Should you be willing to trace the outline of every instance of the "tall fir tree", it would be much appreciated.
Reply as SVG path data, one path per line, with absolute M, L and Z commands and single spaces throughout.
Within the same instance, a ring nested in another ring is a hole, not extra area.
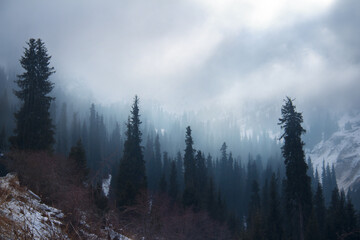
M 123 156 L 120 162 L 119 173 L 117 178 L 116 195 L 117 199 L 117 203 L 119 207 L 135 204 L 136 198 L 143 189 L 144 191 L 147 187 L 147 182 L 145 164 L 141 144 L 141 138 L 140 123 L 141 125 L 139 110 L 139 99 L 136 95 L 133 102 L 131 113 L 131 117 L 128 118 L 126 135 L 127 139 L 124 143 L 124 149 Z
M 185 142 L 186 145 L 184 157 L 184 181 L 185 187 L 183 195 L 183 202 L 184 206 L 186 206 L 197 205 L 198 203 L 196 195 L 195 180 L 196 182 L 196 170 L 195 157 L 194 155 L 195 151 L 193 147 L 193 142 L 194 144 L 191 134 L 191 129 L 189 125 L 186 129 L 186 133 Z
M 13 148 L 18 148 L 24 150 L 53 150 L 54 138 L 54 126 L 53 126 L 49 111 L 50 106 L 54 98 L 49 96 L 49 93 L 53 90 L 54 84 L 48 78 L 55 72 L 53 67 L 50 67 L 50 62 L 51 56 L 48 55 L 45 45 L 40 38 L 36 40 L 32 38 L 27 43 L 28 47 L 25 49 L 24 54 L 21 58 L 20 62 L 25 71 L 22 75 L 18 75 L 18 79 L 16 82 L 20 89 L 15 91 L 15 94 L 22 103 L 20 110 L 15 114 L 16 122 L 15 135 L 11 137 L 10 141 Z
M 310 178 L 307 174 L 307 165 L 305 161 L 305 156 L 303 148 L 304 144 L 300 136 L 306 131 L 302 126 L 303 118 L 301 113 L 297 112 L 292 100 L 288 96 L 281 110 L 282 116 L 279 120 L 279 124 L 284 131 L 280 139 L 284 139 L 284 144 L 282 147 L 282 152 L 286 168 L 285 190 L 287 207 L 287 213 L 288 217 L 291 222 L 289 232 L 292 238 L 302 240 L 304 239 L 304 233 L 308 218 L 311 212 L 311 193 Z

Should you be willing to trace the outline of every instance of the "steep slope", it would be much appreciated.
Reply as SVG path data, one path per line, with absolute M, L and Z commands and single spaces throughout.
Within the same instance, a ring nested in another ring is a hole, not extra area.
M 40 202 L 40 198 L 32 192 L 20 186 L 16 175 L 12 174 L 8 174 L 7 176 L 0 178 L 0 225 L 1 239 L 68 239 L 67 233 L 63 232 L 61 220 L 64 216 L 60 210 L 50 207 Z
M 57 239 L 61 240 L 68 239 L 74 239 L 67 235 L 66 229 L 67 230 L 62 221 L 64 214 L 59 210 L 42 203 L 40 197 L 24 187 L 20 186 L 18 178 L 15 174 L 8 174 L 4 177 L 0 177 L 0 240 L 25 239 Z M 83 227 L 75 230 L 77 234 L 76 239 L 83 239 L 96 240 L 100 239 L 123 240 L 131 240 L 109 227 L 103 228 L 97 235 L 92 232 L 89 225 L 84 220 Z
M 321 142 L 315 146 L 309 155 L 311 157 L 314 167 L 318 169 L 320 174 L 323 161 L 325 161 L 325 164 L 329 163 L 330 165 L 334 164 L 338 185 L 340 189 L 342 188 L 346 191 L 350 188 L 360 186 L 360 114 L 355 116 L 344 116 L 339 122 L 340 130 L 336 132 L 327 140 Z

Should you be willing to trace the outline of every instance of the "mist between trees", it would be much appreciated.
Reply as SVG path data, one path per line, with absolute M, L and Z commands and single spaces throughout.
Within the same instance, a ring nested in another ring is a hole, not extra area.
M 149 238 L 164 237 L 173 226 L 165 225 L 165 216 L 160 214 L 164 209 L 158 206 L 152 211 L 152 202 L 159 204 L 155 199 L 166 199 L 166 211 L 172 216 L 186 219 L 188 210 L 196 224 L 203 217 L 206 223 L 196 239 L 252 239 L 338 239 L 356 239 L 359 235 L 356 214 L 350 197 L 337 188 L 335 173 L 332 166 L 323 166 L 322 176 L 312 168 L 311 159 L 305 160 L 304 143 L 302 136 L 304 132 L 302 113 L 298 113 L 291 97 L 284 100 L 279 123 L 284 132 L 279 135 L 258 126 L 248 130 L 240 120 L 230 114 L 206 121 L 199 120 L 197 113 L 170 114 L 157 105 L 144 102 L 136 95 L 133 103 L 102 106 L 86 101 L 69 101 L 65 92 L 57 90 L 55 99 L 50 93 L 53 88 L 50 76 L 54 73 L 46 47 L 41 40 L 30 39 L 21 61 L 24 73 L 17 76 L 16 85 L 11 84 L 11 77 L 2 71 L 1 84 L 5 87 L 1 97 L 1 137 L 0 148 L 11 153 L 18 151 L 46 151 L 55 155 L 65 156 L 78 174 L 78 183 L 85 188 L 92 187 L 97 195 L 95 205 L 103 214 L 114 208 L 122 218 L 135 224 L 125 230 L 134 235 L 138 231 Z M 322 130 L 317 130 L 314 122 L 310 136 L 326 138 L 336 127 L 331 118 L 327 118 Z M 106 198 L 99 185 L 111 174 L 110 194 Z M 222 230 L 220 236 L 209 238 L 209 228 L 213 225 Z M 175 239 L 192 239 L 191 234 L 187 232 Z M 21 165 L 21 161 L 9 167 L 15 170 Z M 272 114 L 261 114 L 257 117 L 271 118 Z M 15 94 L 19 101 L 11 94 L 11 88 L 15 88 Z

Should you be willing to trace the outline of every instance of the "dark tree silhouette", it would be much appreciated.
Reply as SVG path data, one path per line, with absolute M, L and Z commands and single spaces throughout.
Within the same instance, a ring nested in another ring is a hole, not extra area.
M 78 172 L 75 174 L 78 174 L 80 179 L 80 181 L 84 181 L 87 179 L 88 173 L 89 171 L 87 167 L 86 160 L 85 151 L 82 143 L 81 140 L 78 140 L 75 146 L 72 147 L 69 154 L 69 158 L 74 160 L 75 162 L 75 170 Z
M 136 197 L 138 196 L 141 191 L 147 188 L 147 181 L 145 171 L 145 163 L 142 150 L 141 143 L 141 138 L 140 123 L 141 125 L 139 110 L 139 98 L 135 95 L 134 101 L 131 112 L 131 117 L 129 117 L 127 124 L 127 129 L 126 134 L 127 138 L 124 144 L 124 149 L 123 156 L 120 162 L 120 165 L 116 188 L 117 202 L 119 206 L 131 205 L 135 204 Z
M 176 162 L 174 161 L 172 161 L 171 164 L 171 170 L 169 180 L 169 196 L 174 200 L 176 200 L 178 193 L 178 189 L 179 189 L 178 185 L 177 176 Z
M 186 129 L 186 134 L 185 143 L 186 145 L 184 157 L 184 177 L 185 187 L 183 195 L 183 204 L 186 206 L 197 205 L 197 201 L 195 188 L 196 174 L 196 170 L 195 157 L 194 155 L 195 151 L 193 148 L 193 140 L 191 134 L 191 129 L 189 125 Z
M 11 137 L 10 141 L 13 148 L 18 148 L 24 150 L 54 150 L 52 149 L 54 142 L 54 128 L 50 115 L 49 110 L 51 102 L 54 98 L 47 95 L 52 91 L 54 84 L 49 81 L 49 77 L 55 72 L 53 67 L 49 67 L 51 58 L 48 54 L 44 43 L 39 39 L 36 40 L 31 38 L 27 44 L 29 48 L 25 48 L 24 54 L 21 58 L 20 62 L 25 71 L 22 75 L 18 75 L 18 79 L 16 82 L 20 89 L 21 90 L 14 91 L 16 96 L 19 98 L 22 103 L 20 110 L 15 115 L 17 125 L 16 123 L 15 135 Z
M 282 153 L 285 160 L 286 170 L 285 192 L 286 196 L 288 217 L 291 221 L 290 228 L 291 226 L 290 233 L 294 239 L 304 240 L 304 232 L 307 221 L 311 211 L 311 193 L 310 178 L 307 174 L 307 165 L 305 162 L 305 156 L 303 148 L 304 144 L 300 136 L 306 131 L 301 125 L 303 121 L 302 113 L 297 112 L 292 100 L 288 96 L 281 110 L 282 116 L 279 120 L 279 124 L 284 131 L 284 132 L 280 139 L 284 139 L 284 144 L 282 147 Z

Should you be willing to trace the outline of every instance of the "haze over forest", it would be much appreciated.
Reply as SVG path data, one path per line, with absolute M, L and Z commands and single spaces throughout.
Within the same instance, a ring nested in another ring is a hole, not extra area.
M 199 121 L 209 121 L 228 117 L 235 118 L 242 130 L 269 131 L 278 135 L 279 129 L 276 124 L 283 98 L 287 96 L 297 99 L 298 109 L 303 112 L 308 131 L 314 120 L 330 117 L 337 121 L 340 116 L 351 111 L 358 111 L 360 75 L 358 41 L 360 34 L 357 24 L 359 4 L 356 0 L 336 1 L 332 0 L 306 1 L 291 4 L 280 0 L 270 2 L 264 1 L 197 1 L 163 1 L 148 2 L 138 1 L 116 1 L 106 4 L 95 1 L 64 1 L 52 3 L 40 1 L 23 2 L 4 1 L 0 2 L 0 64 L 12 81 L 21 70 L 19 63 L 25 41 L 32 37 L 40 37 L 46 44 L 57 73 L 51 77 L 56 87 L 54 91 L 74 100 L 69 102 L 82 102 L 105 106 L 121 102 L 130 102 L 136 93 L 140 97 L 144 112 L 148 109 L 147 105 L 156 105 L 168 112 L 181 115 L 185 112 L 194 112 Z M 57 105 L 62 105 L 63 98 L 58 97 Z M 309 142 L 309 148 L 316 144 Z M 75 106 L 73 111 L 80 111 Z
M 77 187 L 96 195 L 92 207 L 105 213 L 111 209 L 122 215 L 122 206 L 134 204 L 142 190 L 161 197 L 167 196 L 182 207 L 209 214 L 209 227 L 214 219 L 224 237 L 230 235 L 235 239 L 256 239 L 258 210 L 262 213 L 264 227 L 272 223 L 265 212 L 270 202 L 260 203 L 259 190 L 267 198 L 273 189 L 276 204 L 292 190 L 281 190 L 281 185 L 288 186 L 299 180 L 287 173 L 286 137 L 295 132 L 297 144 L 287 149 L 298 151 L 297 174 L 309 188 L 300 194 L 309 197 L 301 203 L 310 208 L 304 211 L 305 225 L 294 231 L 279 217 L 283 229 L 278 231 L 291 236 L 309 234 L 313 226 L 312 197 L 319 193 L 318 186 L 323 186 L 324 195 L 322 199 L 324 211 L 331 217 L 332 197 L 336 195 L 353 208 L 350 196 L 360 200 L 360 188 L 354 190 L 360 180 L 360 140 L 357 136 L 360 124 L 360 0 L 305 0 L 298 2 L 282 0 L 187 0 L 177 1 L 155 0 L 148 1 L 138 0 L 110 1 L 82 0 L 76 1 L 6 0 L 0 3 L 0 151 L 9 154 L 3 158 L 17 160 L 3 165 L 26 176 L 32 172 L 22 172 L 17 150 L 50 150 L 53 156 L 42 156 L 43 159 L 62 157 L 71 163 L 75 151 L 83 152 Z M 29 100 L 18 92 L 27 91 L 19 82 L 37 82 L 28 76 L 23 59 L 27 59 L 26 52 L 32 48 L 44 60 L 50 54 L 48 75 L 38 89 L 54 82 L 54 89 L 41 90 L 55 99 L 47 98 L 49 106 L 40 101 L 34 108 L 42 109 L 38 119 L 43 117 L 44 133 L 38 139 L 51 139 L 43 147 L 35 148 L 35 137 L 24 138 L 32 129 L 20 133 L 34 112 L 23 103 Z M 354 228 L 348 226 L 327 232 L 332 237 L 350 232 L 357 227 L 354 219 Z M 295 116 L 297 128 L 288 130 L 285 109 Z M 216 205 L 209 205 L 207 191 L 211 192 L 212 202 L 218 196 Z M 97 190 L 106 181 L 110 184 L 105 195 L 103 189 Z M 134 180 L 134 185 L 126 185 L 139 171 L 141 176 Z M 193 176 L 186 163 L 194 163 Z M 133 174 L 123 170 L 132 165 Z M 137 232 L 136 228 L 129 228 L 127 234 Z M 53 202 L 64 200 L 50 195 Z M 171 180 L 176 189 L 175 193 L 170 190 Z M 167 236 L 162 233 L 154 231 L 155 236 Z M 190 184 L 203 180 L 204 190 L 198 183 Z M 251 205 L 255 196 L 258 206 Z M 346 197 L 338 187 L 346 189 Z M 349 210 L 349 216 L 355 216 L 355 212 Z M 355 209 L 360 209 L 359 203 L 355 203 Z M 167 209 L 170 215 L 177 211 Z M 325 236 L 325 229 L 318 230 Z M 274 188 L 270 190 L 270 181 Z

